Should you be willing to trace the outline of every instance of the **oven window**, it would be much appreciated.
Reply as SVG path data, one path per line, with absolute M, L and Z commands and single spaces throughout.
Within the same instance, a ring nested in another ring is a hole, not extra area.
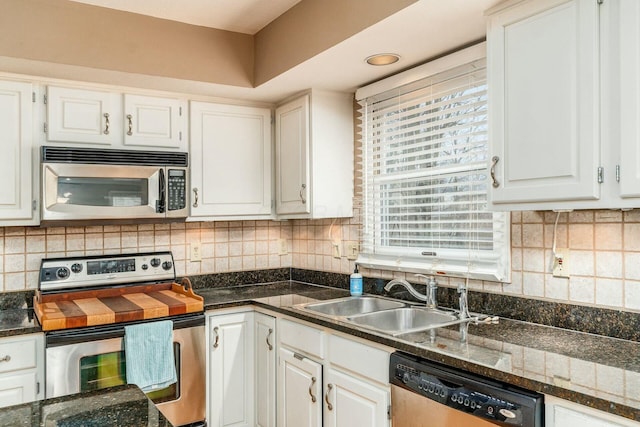
M 148 179 L 144 178 L 94 178 L 72 177 L 59 177 L 57 189 L 57 203 L 83 206 L 116 207 L 144 206 L 148 204 Z
M 124 351 L 116 351 L 118 352 L 105 353 L 97 355 L 86 356 L 80 359 L 80 392 L 91 391 L 114 386 L 126 384 L 126 360 Z M 173 343 L 178 381 L 170 386 L 166 388 L 147 393 L 147 395 L 155 404 L 178 399 L 180 395 L 180 368 L 181 364 L 180 355 L 180 343 Z

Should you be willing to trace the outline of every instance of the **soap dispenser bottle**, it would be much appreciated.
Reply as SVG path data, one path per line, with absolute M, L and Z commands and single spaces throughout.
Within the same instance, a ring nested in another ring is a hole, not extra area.
M 353 296 L 361 296 L 363 293 L 363 276 L 358 271 L 358 267 L 356 263 L 353 273 L 350 276 L 350 294 Z

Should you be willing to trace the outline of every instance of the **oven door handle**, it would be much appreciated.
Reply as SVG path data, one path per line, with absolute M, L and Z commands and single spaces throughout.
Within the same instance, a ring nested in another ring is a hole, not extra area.
M 80 343 L 90 341 L 102 340 L 114 338 L 120 338 L 124 337 L 124 324 L 114 324 L 78 329 L 54 331 L 46 333 L 46 345 L 49 347 Z M 194 315 L 188 315 L 172 319 L 174 330 L 205 325 L 204 313 L 199 313 Z M 162 320 L 164 319 L 152 319 L 154 320 L 126 323 L 133 324 L 145 323 Z

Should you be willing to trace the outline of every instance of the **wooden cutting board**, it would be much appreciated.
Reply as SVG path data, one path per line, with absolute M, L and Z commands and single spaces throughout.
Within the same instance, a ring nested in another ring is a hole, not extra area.
M 202 312 L 204 308 L 203 298 L 194 293 L 190 285 L 185 287 L 175 283 L 147 285 L 43 295 L 38 291 L 34 299 L 34 310 L 43 330 L 48 331 L 118 323 L 157 318 L 189 313 Z

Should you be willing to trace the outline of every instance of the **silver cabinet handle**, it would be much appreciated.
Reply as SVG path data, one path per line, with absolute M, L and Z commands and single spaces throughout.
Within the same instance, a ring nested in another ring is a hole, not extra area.
M 106 135 L 110 134 L 109 133 L 109 128 L 110 124 L 109 119 L 109 113 L 104 113 L 103 115 L 105 119 L 105 128 L 103 132 Z
M 304 194 L 302 193 L 304 192 L 306 188 L 306 184 L 302 184 L 301 187 L 299 194 L 301 200 L 304 205 L 306 203 L 306 199 Z
M 217 326 L 213 328 L 214 337 L 214 342 L 213 347 L 214 349 L 218 347 L 219 345 L 219 329 Z
M 333 406 L 329 401 L 329 394 L 333 387 L 334 386 L 330 383 L 328 384 L 327 385 L 327 391 L 325 395 L 325 401 L 327 405 L 327 409 L 332 412 Z
M 493 156 L 492 159 L 492 163 L 490 171 L 490 173 L 492 181 L 492 186 L 495 188 L 499 187 L 499 183 L 496 178 L 495 174 L 495 170 L 496 166 L 499 161 L 499 157 L 497 156 Z
M 270 342 L 269 340 L 271 336 L 273 333 L 273 329 L 271 328 L 269 328 L 268 333 L 266 339 L 266 343 L 268 347 L 269 351 L 271 351 L 273 350 L 273 346 Z
M 128 128 L 127 135 L 131 136 L 132 134 L 132 125 L 133 127 L 132 120 L 132 116 L 131 114 L 127 114 L 126 117 L 128 121 Z
M 194 196 L 194 202 L 192 206 L 195 208 L 199 207 L 198 206 L 198 188 L 193 188 Z
M 0 362 L 9 362 L 11 360 L 11 356 L 9 355 L 7 355 L 5 356 L 1 358 L 0 357 Z
M 311 379 L 311 383 L 309 387 L 309 394 L 311 397 L 312 404 L 313 403 L 315 403 L 317 399 L 316 400 L 316 396 L 313 393 L 313 389 L 316 382 L 316 377 L 312 377 Z

